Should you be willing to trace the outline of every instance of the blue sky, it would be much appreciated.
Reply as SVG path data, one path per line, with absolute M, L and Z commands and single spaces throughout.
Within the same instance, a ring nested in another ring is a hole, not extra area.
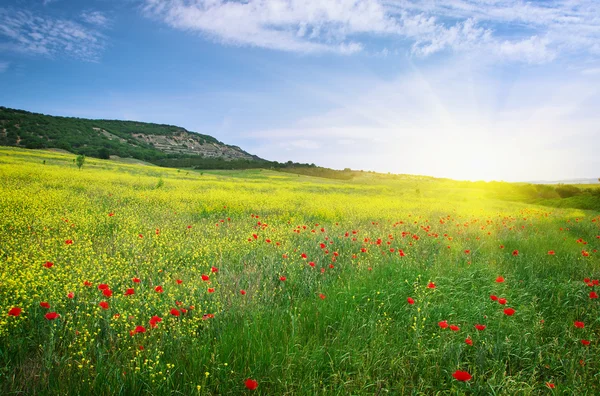
M 213 136 L 267 159 L 315 163 L 324 166 L 480 180 L 549 180 L 600 176 L 600 2 L 594 0 L 533 1 L 501 0 L 130 0 L 4 0 L 0 6 L 0 105 L 49 114 L 93 118 L 126 119 L 173 124 Z

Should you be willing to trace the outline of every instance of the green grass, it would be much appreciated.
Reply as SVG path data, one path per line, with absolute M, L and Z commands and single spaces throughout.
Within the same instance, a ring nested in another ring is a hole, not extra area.
M 74 155 L 0 148 L 0 393 L 5 394 L 254 394 L 275 395 L 310 394 L 358 395 L 387 394 L 600 394 L 600 304 L 583 278 L 599 279 L 600 213 L 576 208 L 552 208 L 525 203 L 518 186 L 457 182 L 424 177 L 362 174 L 349 182 L 262 170 L 236 171 L 190 171 L 88 159 L 80 172 L 73 162 Z M 489 299 L 491 294 L 506 298 L 515 315 L 505 316 L 501 305 Z M 48 302 L 61 317 L 49 322 L 39 302 Z M 468 371 L 473 378 L 464 384 L 451 377 L 457 369 Z M 105 282 L 115 294 L 106 299 L 96 286 Z M 258 380 L 258 389 L 249 392 L 243 385 L 247 378 Z M 442 319 L 461 328 L 456 332 L 437 326 Z M 163 318 L 154 330 L 148 323 L 154 314 Z M 19 317 L 6 315 L 13 306 L 24 309 Z M 130 331 L 141 325 L 148 331 L 131 336 Z M 183 308 L 188 311 L 175 318 L 170 311 Z M 110 303 L 108 311 L 98 307 L 101 300 Z M 127 288 L 135 288 L 134 296 L 123 296 Z M 486 324 L 485 331 L 476 331 L 474 324 Z M 574 321 L 584 321 L 584 329 L 575 328 Z M 494 282 L 500 274 L 506 282 Z

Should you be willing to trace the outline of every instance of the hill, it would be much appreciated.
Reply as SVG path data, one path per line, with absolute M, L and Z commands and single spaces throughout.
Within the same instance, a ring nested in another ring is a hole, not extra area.
M 189 131 L 178 126 L 131 121 L 107 120 L 98 120 L 53 116 L 2 107 L 0 107 L 0 145 L 21 147 L 30 149 L 55 148 L 88 156 L 107 159 L 111 156 L 126 158 L 132 158 L 155 163 L 160 160 L 184 158 L 197 158 L 226 160 L 260 161 L 259 157 L 250 154 L 236 146 L 224 144 L 211 136 Z

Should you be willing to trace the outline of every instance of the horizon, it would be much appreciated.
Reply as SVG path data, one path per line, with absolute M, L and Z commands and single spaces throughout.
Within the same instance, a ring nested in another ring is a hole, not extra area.
M 215 138 L 270 161 L 311 163 L 334 169 L 350 168 L 383 173 L 424 175 L 457 180 L 522 182 L 597 179 L 600 175 L 600 159 L 595 151 L 600 143 L 600 5 L 592 0 L 577 2 L 442 0 L 433 2 L 361 0 L 332 2 L 283 0 L 235 2 L 223 0 L 164 1 L 150 0 L 94 0 L 83 3 L 72 0 L 8 0 L 0 9 L 0 102 L 3 106 L 57 116 L 138 121 L 174 125 Z

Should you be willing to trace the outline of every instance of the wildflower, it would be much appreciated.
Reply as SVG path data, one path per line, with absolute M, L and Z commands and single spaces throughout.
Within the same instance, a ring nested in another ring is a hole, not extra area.
M 435 283 L 433 282 L 429 282 L 427 286 L 427 288 L 431 289 L 435 289 L 436 287 Z
M 110 307 L 109 306 L 108 302 L 104 301 L 103 301 L 99 303 L 99 306 L 105 310 L 106 310 Z
M 323 301 L 326 297 L 324 294 L 320 293 L 319 296 Z
M 146 328 L 140 325 L 141 326 L 136 326 L 135 331 L 134 329 L 135 333 L 144 333 L 146 332 Z
M 456 380 L 461 381 L 467 381 L 471 380 L 472 376 L 466 371 L 464 371 L 456 370 L 452 375 Z
M 164 292 L 163 287 L 159 285 L 160 286 L 156 286 L 155 288 L 155 292 L 159 293 L 163 293 Z
M 498 301 L 498 297 L 494 295 L 490 295 L 491 300 L 494 301 Z
M 176 279 L 176 283 L 179 285 L 182 284 L 183 281 L 180 279 Z
M 513 256 L 518 256 L 519 252 L 518 250 L 514 250 L 512 253 Z
M 106 284 L 99 284 L 98 287 L 99 290 L 103 290 L 108 289 L 109 286 Z
M 59 316 L 60 315 L 55 312 L 50 312 L 44 315 L 47 320 L 54 320 L 59 317 Z
M 141 281 L 139 278 L 135 277 L 131 279 L 133 280 L 132 281 L 135 283 L 140 283 Z
M 409 297 L 407 299 L 408 304 L 412 305 L 416 302 L 415 301 L 413 298 Z
M 449 326 L 450 330 L 455 331 L 455 332 L 460 330 L 461 329 L 457 326 L 455 325 L 451 325 Z
M 243 295 L 247 294 L 246 293 L 246 291 L 242 289 L 241 291 L 240 289 L 240 294 Z
M 503 283 L 505 281 L 504 277 L 500 276 L 499 275 L 496 279 L 496 283 Z
M 212 273 L 216 273 L 218 272 L 218 268 L 217 268 L 213 266 L 212 268 L 211 266 L 211 271 Z
M 288 279 L 284 276 L 280 276 L 279 280 L 283 282 L 287 280 Z
M 447 328 L 448 326 L 448 324 L 446 320 L 438 322 L 438 326 L 443 329 Z
M 40 307 L 47 309 L 51 308 L 50 307 L 50 304 L 47 302 L 40 302 Z
M 486 326 L 485 325 L 477 324 L 476 323 L 475 327 L 477 330 L 482 331 L 486 329 Z
M 587 346 L 589 346 L 591 342 L 588 340 L 583 339 L 580 341 L 582 345 Z
M 473 345 L 473 342 L 471 338 L 469 337 L 468 336 L 466 340 L 465 338 L 465 343 L 471 346 Z
M 208 293 L 212 293 L 216 290 L 214 288 L 208 288 Z
M 74 298 L 74 294 L 73 292 L 69 292 L 67 296 L 69 299 L 73 299 Z
M 579 321 L 575 321 L 574 324 L 575 327 L 578 328 L 584 328 L 585 326 L 584 322 Z
M 103 295 L 106 297 L 111 297 L 113 293 L 111 289 L 105 288 L 107 289 L 102 290 Z
M 550 382 L 546 382 L 546 386 L 551 389 L 554 389 L 555 388 L 555 384 L 554 384 Z
M 258 387 L 258 383 L 256 380 L 250 379 L 246 379 L 245 383 L 245 387 L 250 390 L 254 390 Z
M 504 305 L 508 302 L 507 301 L 505 298 L 499 298 L 498 301 L 499 304 Z
M 205 281 L 209 281 L 209 276 L 204 274 L 202 274 L 201 277 L 202 280 Z
M 176 316 L 180 316 L 180 311 L 178 309 L 174 308 L 172 310 L 171 308 L 171 312 L 170 310 L 171 315 Z
M 134 289 L 132 288 L 128 288 L 124 294 L 126 296 L 134 295 L 135 293 Z
M 54 264 L 53 262 L 47 261 L 46 261 L 43 266 L 46 268 L 51 268 Z
M 592 299 L 598 299 L 599 296 L 598 295 L 596 292 L 593 291 L 589 293 L 589 298 Z
M 20 307 L 13 307 L 8 311 L 8 315 L 17 317 L 21 314 L 22 310 Z
M 516 311 L 512 308 L 507 308 L 505 309 L 504 310 L 504 314 L 508 316 L 513 316 Z

